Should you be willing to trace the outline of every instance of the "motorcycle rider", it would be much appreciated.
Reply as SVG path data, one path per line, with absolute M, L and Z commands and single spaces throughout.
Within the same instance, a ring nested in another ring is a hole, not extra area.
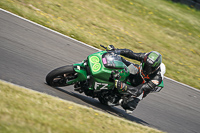
M 131 96 L 127 98 L 127 97 L 122 100 L 121 98 L 120 102 L 121 106 L 125 109 L 127 113 L 132 113 L 134 109 L 135 109 L 139 102 L 141 100 L 145 97 L 151 92 L 156 91 L 161 89 L 157 86 L 163 81 L 164 74 L 166 70 L 165 66 L 162 62 L 162 58 L 161 54 L 155 51 L 152 51 L 148 53 L 135 53 L 132 51 L 128 49 L 115 49 L 113 45 L 109 45 L 107 49 L 115 53 L 126 57 L 132 59 L 142 62 L 141 63 L 140 65 L 132 63 L 122 58 L 122 60 L 126 65 L 128 68 L 130 72 L 130 76 L 128 78 L 128 84 L 122 82 L 117 79 L 115 79 L 115 87 L 120 91 L 127 92 L 131 94 Z

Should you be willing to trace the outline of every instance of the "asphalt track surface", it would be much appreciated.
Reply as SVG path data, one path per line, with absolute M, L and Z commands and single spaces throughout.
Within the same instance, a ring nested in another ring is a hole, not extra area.
M 20 85 L 41 92 L 58 97 L 105 112 L 145 125 L 156 128 L 160 130 L 172 133 L 200 133 L 200 92 L 196 90 L 189 88 L 188 87 L 167 79 L 164 80 L 165 88 L 160 92 L 151 94 L 141 101 L 136 110 L 130 115 L 126 114 L 121 107 L 110 107 L 100 104 L 97 99 L 93 99 L 84 95 L 73 91 L 73 86 L 68 87 L 56 88 L 49 87 L 45 83 L 45 77 L 48 72 L 58 67 L 70 64 L 80 62 L 85 59 L 89 55 L 97 51 L 94 49 L 72 39 L 60 35 L 56 33 L 26 21 L 0 10 L 0 79 Z

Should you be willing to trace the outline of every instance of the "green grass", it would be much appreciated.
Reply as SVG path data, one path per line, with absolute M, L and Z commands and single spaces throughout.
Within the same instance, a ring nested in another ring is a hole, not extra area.
M 132 132 L 143 133 L 160 133 L 161 131 L 151 128 L 132 122 L 105 113 L 70 102 L 61 100 L 61 99 L 44 94 L 36 92 L 26 89 L 22 88 L 0 81 L 0 132 L 3 133 L 65 133 L 104 133 L 102 132 L 111 133 L 128 133 Z
M 129 0 L 131 1 L 123 0 L 66 0 L 68 1 L 60 0 L 33 0 L 0 0 L 0 7 L 36 22 L 50 28 L 100 49 L 99 44 L 107 45 L 111 44 L 119 48 L 129 48 L 136 52 L 148 52 L 153 50 L 160 52 L 163 56 L 163 61 L 167 67 L 166 76 L 194 87 L 200 89 L 200 42 L 200 12 L 187 6 L 172 2 L 168 0 Z

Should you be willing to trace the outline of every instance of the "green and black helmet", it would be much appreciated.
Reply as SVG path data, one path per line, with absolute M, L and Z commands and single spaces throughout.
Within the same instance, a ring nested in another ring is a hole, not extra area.
M 147 75 L 154 73 L 159 68 L 161 63 L 162 63 L 162 58 L 161 54 L 155 51 L 152 51 L 146 54 L 142 63 L 142 69 L 144 74 Z

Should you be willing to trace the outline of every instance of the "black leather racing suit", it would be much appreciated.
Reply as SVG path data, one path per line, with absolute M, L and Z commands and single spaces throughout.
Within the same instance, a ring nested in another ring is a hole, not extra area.
M 150 92 L 155 90 L 158 85 L 162 82 L 161 70 L 160 68 L 152 74 L 150 75 L 144 75 L 142 70 L 140 74 L 140 69 L 138 64 L 135 64 L 128 61 L 123 58 L 122 57 L 122 61 L 128 66 L 132 64 L 138 69 L 138 72 L 135 74 L 130 74 L 128 81 L 131 85 L 128 85 L 127 83 L 127 91 L 135 95 L 136 97 L 139 96 L 143 93 L 144 93 L 143 98 L 147 96 Z M 128 49 L 118 49 L 114 50 L 114 53 L 119 54 L 128 58 L 136 60 L 142 62 L 144 59 L 146 53 L 135 53 L 132 51 Z M 122 103 L 122 107 L 125 109 L 134 110 L 140 100 L 140 99 L 132 97 L 129 97 L 129 98 L 123 101 Z

